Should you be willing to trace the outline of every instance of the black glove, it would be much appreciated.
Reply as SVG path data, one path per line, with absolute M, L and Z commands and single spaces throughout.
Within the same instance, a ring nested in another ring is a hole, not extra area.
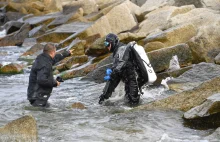
M 59 82 L 64 82 L 63 78 L 62 78 L 59 76 L 55 79 Z
M 65 57 L 69 57 L 71 55 L 70 51 L 64 51 L 63 53 L 62 51 L 62 55 Z
M 99 98 L 101 98 L 99 100 L 99 104 L 102 104 L 103 103 L 105 98 L 104 97 L 102 94 Z

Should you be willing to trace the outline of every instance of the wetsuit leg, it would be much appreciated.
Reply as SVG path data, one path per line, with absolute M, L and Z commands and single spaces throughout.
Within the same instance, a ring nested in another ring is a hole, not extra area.
M 130 104 L 137 104 L 139 103 L 140 95 L 138 93 L 138 87 L 137 83 L 135 70 L 131 68 L 132 69 L 127 69 L 124 76 L 125 86 L 125 90 L 126 94 L 125 95 L 128 100 Z
M 99 104 L 103 104 L 102 103 L 104 100 L 109 98 L 110 96 L 111 98 L 112 93 L 115 89 L 119 83 L 121 79 L 119 74 L 118 73 L 114 74 L 115 73 L 111 74 L 111 78 L 110 81 L 107 82 L 105 88 L 104 86 L 103 94 L 98 98 L 100 98 L 99 100 Z
M 120 77 L 114 77 L 113 79 L 112 77 L 109 83 L 109 85 L 105 94 L 103 94 L 105 99 L 109 99 L 107 98 L 111 97 L 113 91 L 114 93 L 115 88 L 116 88 L 120 81 Z

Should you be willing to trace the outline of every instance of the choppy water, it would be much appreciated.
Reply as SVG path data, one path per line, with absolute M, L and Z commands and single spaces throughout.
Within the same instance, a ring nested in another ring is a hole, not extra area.
M 68 80 L 63 83 L 59 87 L 54 89 L 51 97 L 49 101 L 51 105 L 50 108 L 44 109 L 35 109 L 31 107 L 26 99 L 26 93 L 28 82 L 29 73 L 27 71 L 26 73 L 17 75 L 0 75 L 0 126 L 2 126 L 13 120 L 28 114 L 33 115 L 37 121 L 39 137 L 39 141 L 46 142 L 79 142 L 103 142 L 121 141 L 138 142 L 208 142 L 205 138 L 213 130 L 196 130 L 184 126 L 182 116 L 184 112 L 176 111 L 146 111 L 142 110 L 130 111 L 132 108 L 124 104 L 123 97 L 122 83 L 112 98 L 103 105 L 98 105 L 98 98 L 102 91 L 104 84 L 97 84 L 93 82 L 86 81 L 82 81 L 78 78 Z M 145 90 L 145 93 L 142 97 L 142 104 L 147 103 L 153 100 L 164 97 L 167 93 L 166 89 L 160 87 L 152 88 L 150 87 Z M 0 62 L 14 62 L 25 49 L 16 47 L 5 47 L 0 49 L 0 53 L 3 52 L 7 54 L 1 56 Z M 69 106 L 76 102 L 81 102 L 88 108 L 83 110 L 73 109 Z

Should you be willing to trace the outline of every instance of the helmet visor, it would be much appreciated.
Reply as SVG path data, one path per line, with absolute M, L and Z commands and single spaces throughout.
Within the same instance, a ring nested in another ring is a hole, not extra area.
M 110 44 L 110 42 L 106 41 L 104 43 L 105 48 L 106 46 L 107 48 Z

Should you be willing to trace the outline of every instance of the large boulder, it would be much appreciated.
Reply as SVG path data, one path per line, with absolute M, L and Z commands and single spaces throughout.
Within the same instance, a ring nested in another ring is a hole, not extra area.
M 75 64 L 82 64 L 88 61 L 88 56 L 84 55 L 80 56 L 75 56 L 71 57 L 65 62 L 56 66 L 56 69 L 60 72 L 66 70 L 71 69 L 71 67 Z
M 211 24 L 200 28 L 199 33 L 194 37 L 187 43 L 190 47 L 193 54 L 193 62 L 196 63 L 203 62 L 201 61 L 208 62 L 213 62 L 215 61 L 215 57 L 219 54 L 220 50 L 220 19 L 219 22 L 213 23 Z
M 84 13 L 84 15 L 86 15 L 96 12 L 98 12 L 98 6 L 96 0 L 85 0 L 87 1 L 83 0 L 70 0 L 72 1 L 68 0 L 70 1 L 66 0 L 62 0 L 62 5 L 68 5 L 75 6 L 79 6 L 83 9 Z
M 47 25 L 41 25 L 39 26 L 38 26 L 29 31 L 29 35 L 30 39 L 31 37 L 35 37 L 45 34 L 48 29 L 46 26 Z
M 193 89 L 193 88 L 198 86 L 202 83 L 216 77 L 220 75 L 219 70 L 220 70 L 220 66 L 215 64 L 209 63 L 202 63 L 194 65 L 193 64 L 193 68 L 184 73 L 180 76 L 176 78 L 174 78 L 168 81 L 167 83 L 171 91 L 172 90 L 173 90 L 177 92 L 181 92 L 189 89 Z
M 163 83 L 163 79 L 164 81 L 167 79 L 171 79 L 179 77 L 181 75 L 192 68 L 192 66 L 186 66 L 188 67 L 184 67 L 177 70 L 172 71 L 172 69 L 170 72 L 170 70 L 160 73 L 157 74 L 157 80 L 152 84 L 156 85 L 160 85 Z M 168 87 L 170 86 L 167 85 L 167 80 L 166 83 L 166 84 L 162 84 L 165 85 L 166 88 L 169 88 L 170 90 L 172 89 Z
M 135 8 L 135 5 L 131 2 L 127 0 L 127 1 L 124 2 L 116 6 L 108 12 L 108 13 L 97 20 L 96 20 L 94 24 L 88 28 L 84 33 L 83 31 L 82 37 L 85 37 L 99 33 L 101 36 L 102 37 L 112 32 L 113 33 L 118 33 L 124 31 L 129 30 L 133 27 L 137 25 L 137 23 L 136 19 L 133 14 L 135 12 L 131 12 L 136 10 L 138 9 L 137 5 Z
M 63 7 L 62 9 L 62 1 L 60 0 L 43 0 L 43 4 L 45 5 L 44 12 L 45 10 L 47 14 L 48 13 L 59 11 L 62 11 Z
M 101 0 L 103 1 L 97 1 L 99 11 L 94 13 L 92 13 L 86 16 L 86 19 L 90 21 L 95 21 L 102 17 L 104 15 L 105 15 L 112 9 L 116 6 L 122 3 L 123 2 L 125 1 L 123 0 L 118 0 L 120 1 L 116 0 L 111 0 L 105 1 Z
M 0 128 L 0 141 L 8 142 L 17 141 L 22 141 L 37 142 L 38 140 L 38 136 L 37 127 L 35 119 L 31 116 L 24 116 L 20 118 L 11 122 L 4 126 L 5 127 Z
M 20 19 L 26 15 L 19 12 L 10 12 L 10 11 L 6 13 L 7 19 L 9 21 L 16 21 Z
M 207 98 L 202 104 L 191 109 L 186 112 L 185 112 L 183 117 L 186 119 L 194 119 L 206 117 L 217 113 L 220 113 L 220 93 L 216 94 L 215 94 Z
M 181 67 L 187 66 L 191 64 L 192 62 L 192 55 L 189 46 L 186 44 L 181 44 L 174 46 L 157 50 L 149 52 L 147 54 L 151 63 L 152 67 L 154 68 L 155 72 L 160 72 L 165 71 L 169 68 L 169 64 L 171 59 L 174 55 L 178 55 L 177 56 L 179 60 L 179 63 Z
M 193 5 L 197 8 L 209 8 L 215 10 L 220 10 L 220 1 L 218 0 L 156 0 L 158 1 L 152 0 L 147 0 L 141 7 L 141 13 L 145 14 L 149 12 L 165 6 L 178 6 L 178 7 L 186 5 Z
M 122 33 L 118 34 L 118 38 L 119 38 L 121 42 L 126 43 L 128 43 L 132 41 L 136 41 L 138 44 L 143 45 L 142 39 L 144 39 L 145 38 L 147 34 L 145 33 L 139 33 L 125 32 L 126 33 Z
M 205 101 L 208 97 L 216 93 L 220 93 L 220 87 L 219 80 L 220 82 L 220 77 L 216 77 L 203 83 L 197 87 L 194 88 L 190 90 L 185 91 L 181 93 L 170 96 L 164 99 L 153 102 L 139 107 L 141 109 L 165 109 L 163 110 L 169 109 L 176 110 L 187 111 L 194 107 L 198 106 L 199 105 Z
M 91 56 L 99 56 L 105 54 L 109 52 L 108 49 L 103 46 L 105 38 L 101 38 L 97 39 L 86 51 L 85 54 Z
M 73 23 L 65 24 L 64 24 L 45 34 L 37 38 L 37 41 L 40 42 L 47 42 L 62 43 L 62 44 L 64 47 L 69 45 L 76 36 L 80 33 L 86 29 L 90 26 L 91 26 L 91 23 L 75 22 L 71 22 Z
M 172 26 L 181 25 L 187 23 L 192 24 L 199 29 L 197 35 L 187 42 L 187 43 L 190 47 L 192 51 L 194 59 L 193 60 L 194 63 L 197 63 L 205 61 L 206 62 L 214 62 L 214 60 L 215 56 L 219 53 L 220 45 L 219 41 L 220 36 L 219 32 L 220 26 L 220 16 L 219 12 L 205 8 L 201 8 L 197 9 L 194 9 L 184 14 L 178 15 L 170 19 L 170 25 Z
M 196 36 L 197 32 L 197 28 L 193 26 L 195 25 L 190 24 L 186 24 L 171 28 L 168 28 L 170 29 L 164 31 L 157 34 L 148 35 L 144 41 L 148 44 L 144 47 L 148 49 L 148 47 L 156 49 L 155 48 L 159 45 L 154 43 L 161 43 L 163 48 L 166 47 L 173 46 L 177 44 L 184 43 L 185 43 L 191 39 L 192 37 Z M 160 45 L 159 47 L 161 47 Z
M 92 64 L 88 65 L 87 64 L 83 67 L 77 68 L 62 72 L 62 73 L 58 75 L 61 76 L 64 80 L 72 78 L 86 76 L 87 74 L 95 69 L 96 64 Z
M 197 125 L 201 127 L 202 126 L 216 127 L 220 127 L 220 122 L 219 118 L 220 114 L 220 93 L 217 93 L 207 98 L 202 104 L 191 109 L 184 113 L 184 116 L 183 116 L 185 120 L 188 125 L 197 126 Z
M 3 66 L 0 68 L 0 74 L 16 74 L 24 72 L 23 71 L 24 66 L 16 63 L 10 63 L 10 64 Z
M 131 2 L 132 2 L 139 6 L 141 6 L 148 0 L 131 0 Z
M 60 16 L 55 18 L 52 22 L 47 25 L 48 28 L 53 28 L 60 25 L 64 24 L 68 22 L 69 24 L 69 22 L 77 19 L 83 16 L 83 9 L 78 6 L 65 6 L 61 15 Z
M 196 7 L 193 6 L 191 5 L 188 6 L 178 7 L 172 6 L 168 6 L 161 8 L 158 9 L 149 13 L 150 14 L 145 15 L 145 19 L 144 21 L 140 23 L 138 32 L 146 33 L 149 34 L 155 31 L 156 30 L 160 29 L 161 30 L 167 29 L 171 26 L 168 23 L 171 18 L 177 15 L 180 15 L 184 13 L 187 13 Z
M 31 1 L 11 1 L 9 0 L 8 4 L 6 8 L 7 11 L 20 12 L 24 14 L 28 14 L 33 13 L 35 15 L 41 15 L 54 12 L 61 11 L 62 11 L 62 5 L 61 0 L 45 0 L 39 1 L 35 0 Z
M 26 61 L 30 63 L 34 60 L 35 60 L 37 56 L 43 52 L 44 45 L 38 43 L 34 45 L 20 56 L 19 59 L 21 61 Z
M 34 15 L 25 18 L 22 20 L 26 23 L 28 23 L 34 27 L 40 26 L 40 25 L 44 24 L 46 25 L 53 21 L 53 20 L 61 15 L 61 13 L 53 13 L 49 14 L 41 16 L 32 16 Z
M 16 46 L 21 46 L 24 41 L 24 39 L 28 37 L 28 34 L 30 29 L 30 25 L 26 23 L 27 24 L 25 24 L 21 27 L 19 31 L 13 33 L 2 38 L 0 38 L 0 46 L 13 46 L 18 45 Z
M 14 21 L 10 21 L 6 23 L 2 28 L 6 30 L 6 34 L 10 34 L 19 30 L 24 24 L 23 22 Z
M 105 75 L 106 71 L 107 68 L 111 68 L 112 66 L 113 59 L 112 55 L 111 55 L 107 57 L 102 60 L 96 65 L 95 69 L 88 74 L 87 74 L 85 78 L 84 76 L 84 79 L 89 80 L 91 80 L 98 83 L 103 83 L 104 81 L 104 79 L 103 79 Z
M 220 1 L 218 0 L 201 0 L 203 3 L 203 7 L 205 7 L 215 10 L 220 10 Z
M 186 24 L 186 23 L 190 24 L 190 23 L 194 25 L 194 26 L 199 28 L 199 27 L 203 26 L 210 25 L 210 23 L 214 23 L 218 22 L 220 18 L 219 13 L 220 12 L 212 10 L 205 8 L 194 8 L 187 12 L 180 14 L 174 16 L 170 18 L 169 23 L 169 25 L 173 27 L 179 25 Z

